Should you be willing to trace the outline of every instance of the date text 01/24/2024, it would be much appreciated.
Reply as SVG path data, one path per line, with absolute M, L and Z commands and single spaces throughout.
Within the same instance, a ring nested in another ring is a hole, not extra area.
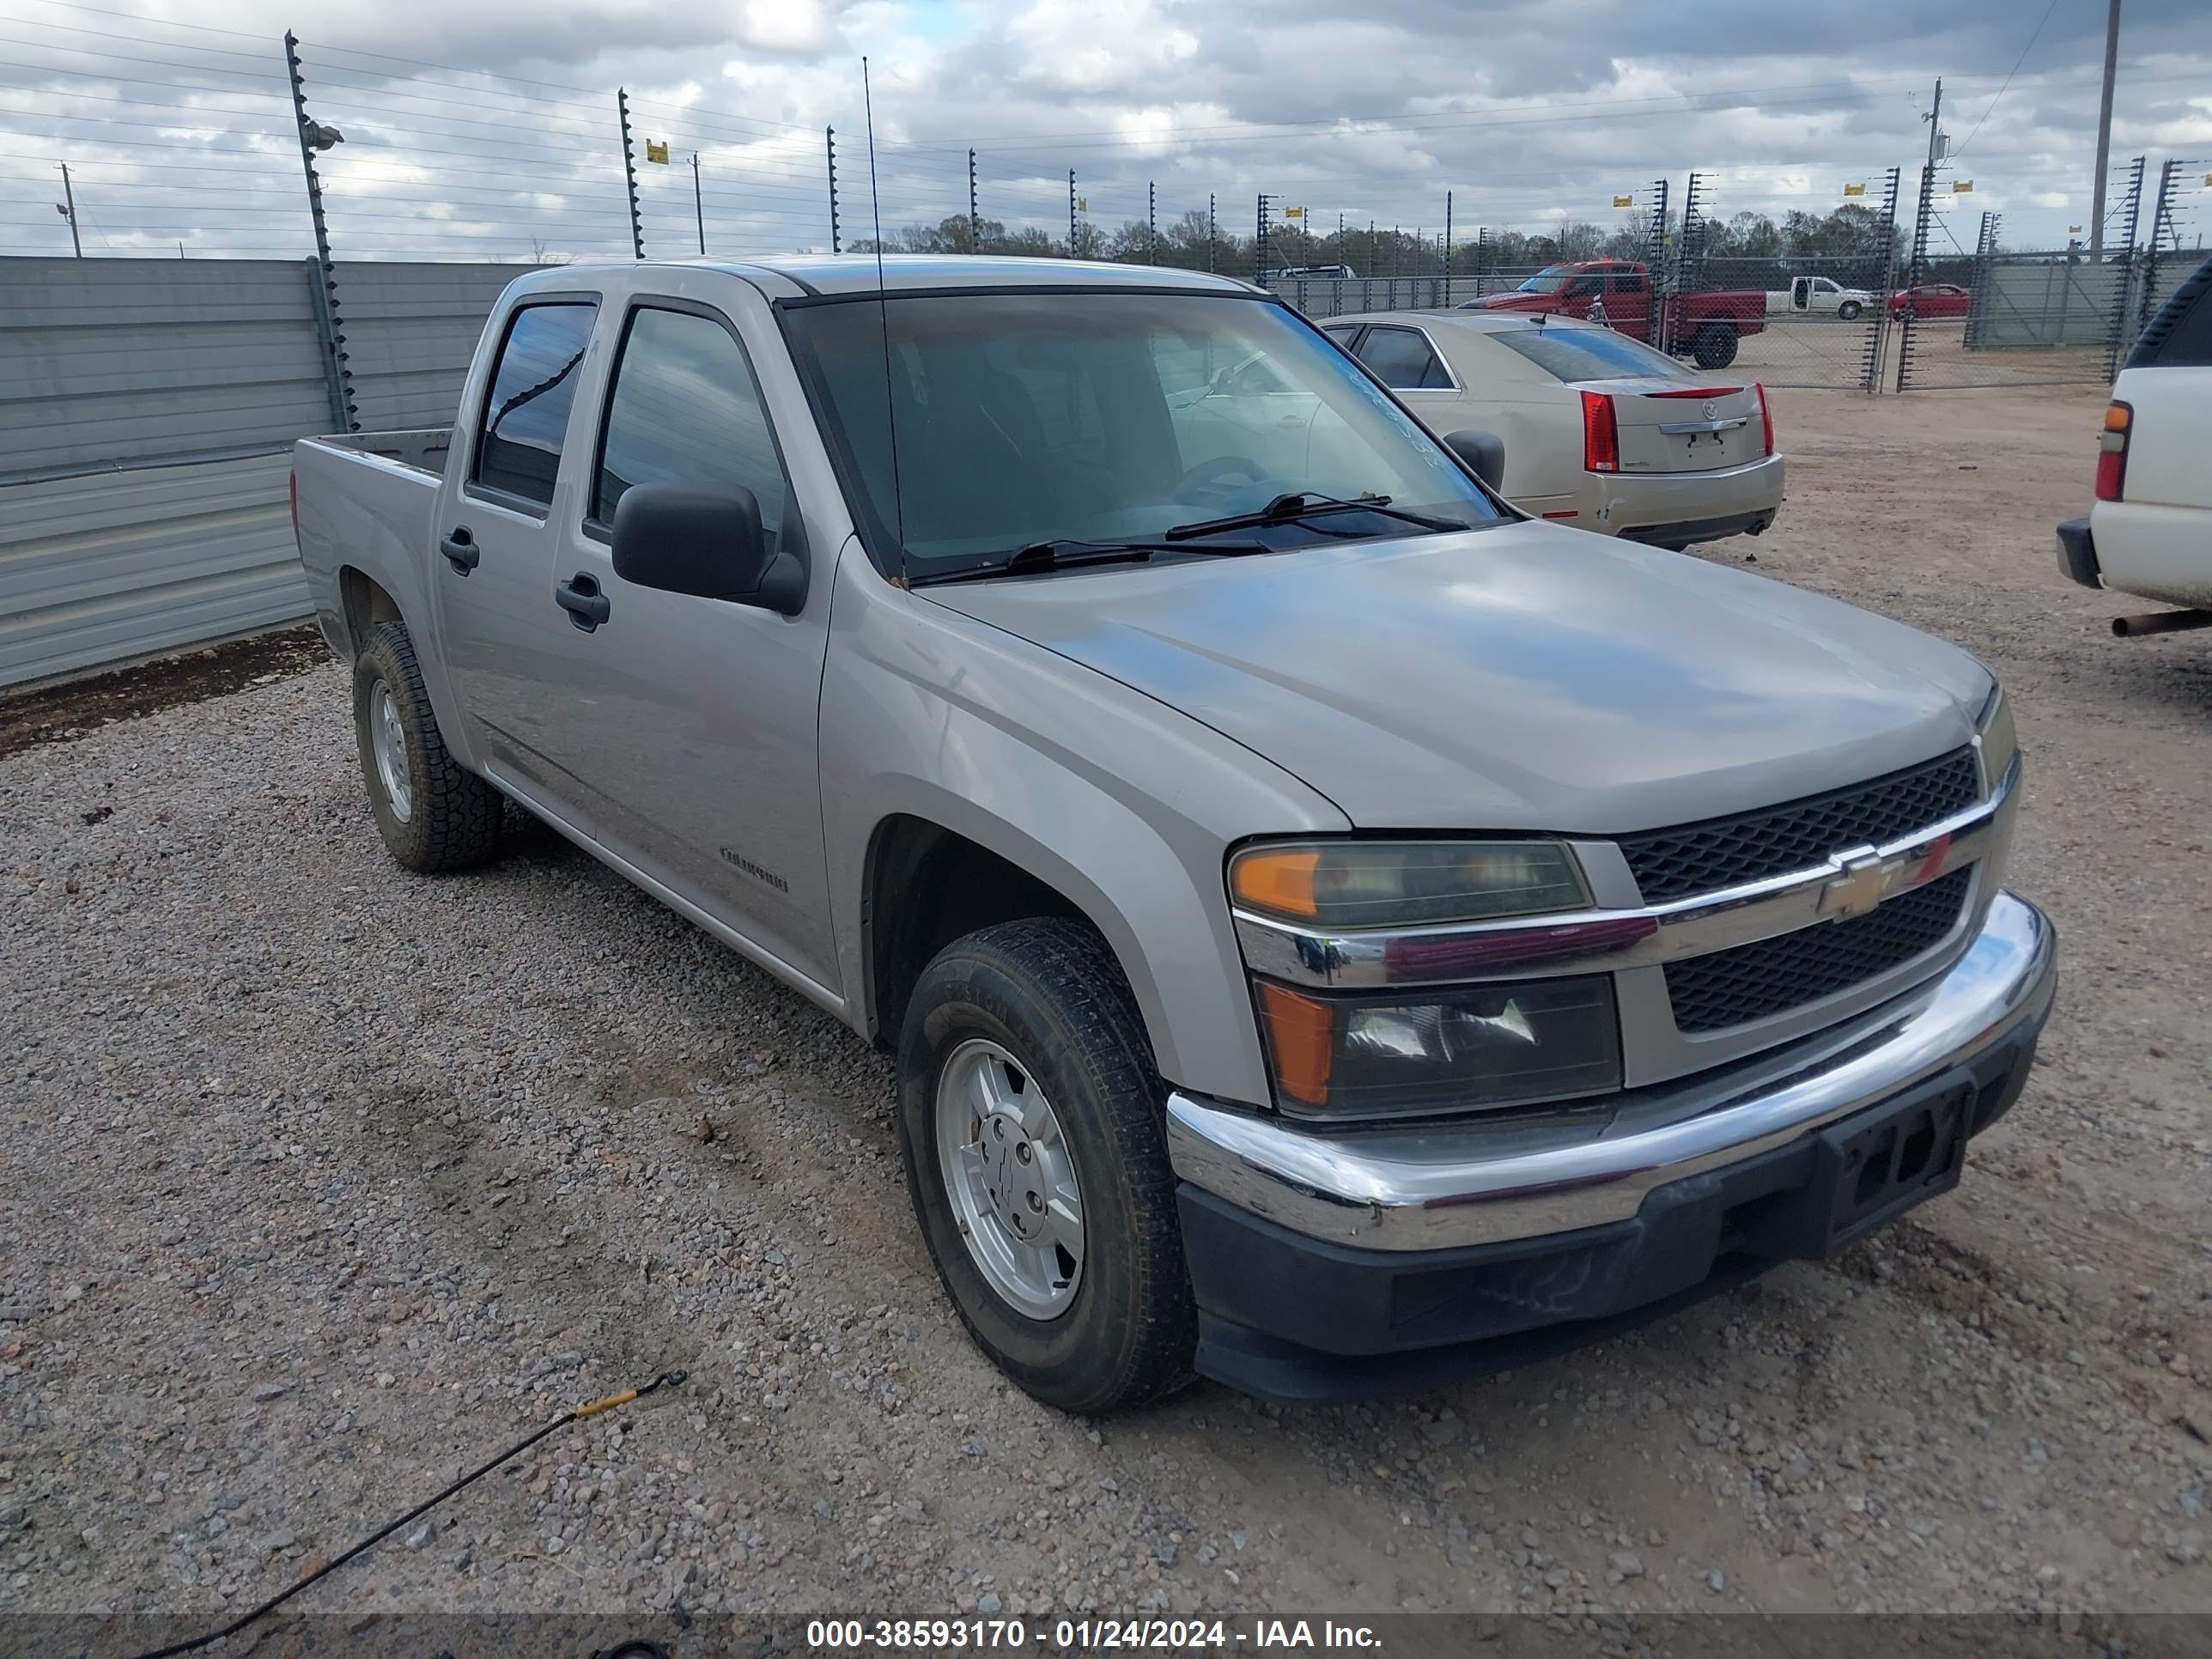
M 1033 1628 L 1015 1619 L 847 1620 L 810 1620 L 805 1632 L 808 1648 L 826 1652 L 992 1650 L 1085 1653 L 1114 1650 L 1376 1649 L 1382 1644 L 1370 1626 L 1302 1619 L 1204 1620 L 1086 1618 L 1060 1619 Z

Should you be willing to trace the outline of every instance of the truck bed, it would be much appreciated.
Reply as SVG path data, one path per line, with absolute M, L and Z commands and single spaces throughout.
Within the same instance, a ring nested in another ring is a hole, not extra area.
M 373 456 L 441 479 L 451 445 L 452 427 L 335 434 L 316 438 L 311 441 L 328 449 Z
M 342 654 L 351 654 L 346 631 L 345 570 L 357 570 L 392 597 L 398 611 L 427 627 L 429 612 L 427 561 L 437 541 L 433 520 L 452 440 L 451 428 L 326 435 L 301 440 L 294 448 L 293 478 L 301 555 L 311 596 L 325 636 Z

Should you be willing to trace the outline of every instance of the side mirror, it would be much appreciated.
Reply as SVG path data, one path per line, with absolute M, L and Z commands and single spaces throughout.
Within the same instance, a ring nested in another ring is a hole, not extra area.
M 790 617 L 803 608 L 808 583 L 805 565 L 790 550 L 769 554 L 756 496 L 743 486 L 640 483 L 625 489 L 617 506 L 612 529 L 612 562 L 617 575 L 640 586 L 764 608 Z
M 1505 454 L 1503 439 L 1487 431 L 1469 429 L 1452 433 L 1443 439 L 1444 445 L 1467 464 L 1486 485 L 1502 495 Z

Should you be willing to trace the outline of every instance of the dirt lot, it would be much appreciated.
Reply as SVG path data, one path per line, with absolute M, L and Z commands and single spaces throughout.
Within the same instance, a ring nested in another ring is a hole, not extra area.
M 2098 392 L 1896 397 L 1778 393 L 1792 489 L 1777 530 L 1713 551 L 1942 633 L 1983 655 L 2013 687 L 2032 765 L 2011 880 L 2055 915 L 2066 975 L 2037 1079 L 1953 1194 L 1831 1265 L 1802 1266 L 1598 1351 L 1404 1403 L 1278 1410 L 1203 1387 L 1136 1417 L 1074 1422 L 1014 1395 L 963 1339 L 921 1254 L 901 1188 L 884 1062 L 788 993 L 550 835 L 519 826 L 510 857 L 483 875 L 426 883 L 390 866 L 364 809 L 340 672 L 328 663 L 106 726 L 46 710 L 43 740 L 0 762 L 10 1052 L 0 1052 L 0 1611 L 166 1608 L 220 1622 L 577 1399 L 687 1366 L 684 1387 L 558 1435 L 308 1595 L 316 1608 L 951 1610 L 2184 1609 L 2212 1607 L 2205 1511 L 2212 1462 L 2212 634 L 2115 642 L 2104 621 L 2125 605 L 2064 583 L 2050 527 L 2086 500 Z

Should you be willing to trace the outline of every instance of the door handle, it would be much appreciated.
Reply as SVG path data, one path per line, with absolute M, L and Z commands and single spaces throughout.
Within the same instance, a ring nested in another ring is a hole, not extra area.
M 440 549 L 456 573 L 465 576 L 478 564 L 481 551 L 473 541 L 471 531 L 465 526 L 458 526 L 448 535 L 441 538 Z
M 571 622 L 581 631 L 590 632 L 610 619 L 611 604 L 594 577 L 587 572 L 580 572 L 574 577 L 556 586 L 556 602 L 570 614 Z

